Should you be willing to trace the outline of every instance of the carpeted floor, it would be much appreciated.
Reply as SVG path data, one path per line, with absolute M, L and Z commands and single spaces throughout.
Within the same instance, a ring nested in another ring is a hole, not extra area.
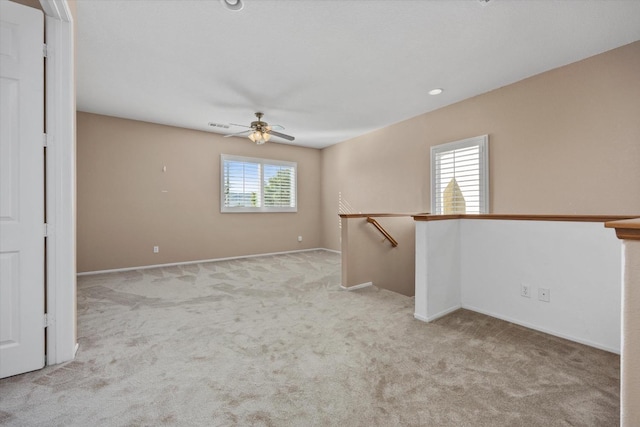
M 413 318 L 414 299 L 373 287 L 351 292 L 340 290 L 340 256 L 323 250 L 294 254 L 80 277 L 78 281 L 78 340 L 81 346 L 75 361 L 0 381 L 0 424 L 23 426 L 154 426 L 159 425 L 248 426 L 616 426 L 619 422 L 619 356 L 530 330 L 463 309 L 428 325 Z

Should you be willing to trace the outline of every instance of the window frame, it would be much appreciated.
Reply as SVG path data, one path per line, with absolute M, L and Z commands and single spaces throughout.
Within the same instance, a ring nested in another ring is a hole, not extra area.
M 487 214 L 490 212 L 489 173 L 489 141 L 488 134 L 451 142 L 437 145 L 430 148 L 431 162 L 430 174 L 431 178 L 430 191 L 431 189 L 431 214 L 436 215 L 444 215 L 444 212 L 437 212 L 437 200 L 440 194 L 436 187 L 437 183 L 436 170 L 436 155 L 448 152 L 477 146 L 479 149 L 479 159 L 478 163 L 479 177 L 479 213 L 466 213 L 471 215 L 478 214 Z
M 220 213 L 293 213 L 297 212 L 298 206 L 298 196 L 297 192 L 298 186 L 297 181 L 298 177 L 297 162 L 260 158 L 225 154 L 221 154 L 220 159 L 220 183 L 219 187 L 220 193 Z M 256 207 L 243 206 L 239 207 L 225 206 L 225 161 L 235 162 L 254 163 L 259 164 L 260 176 L 260 206 Z M 291 191 L 294 202 L 294 206 L 264 206 L 265 194 L 265 182 L 264 173 L 265 165 L 270 166 L 277 166 L 292 167 L 294 176 L 292 180 L 292 186 Z

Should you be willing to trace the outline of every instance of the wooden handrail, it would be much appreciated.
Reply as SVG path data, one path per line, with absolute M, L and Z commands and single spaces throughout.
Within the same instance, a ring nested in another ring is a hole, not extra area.
M 625 220 L 613 221 L 605 223 L 605 227 L 610 228 L 614 228 L 619 239 L 630 240 L 640 240 L 640 218 L 634 218 Z
M 339 217 L 342 218 L 352 219 L 355 218 L 378 217 L 408 217 L 406 216 L 413 217 L 419 215 L 429 215 L 426 213 L 356 213 L 358 214 L 350 213 L 338 213 Z
M 638 215 L 556 215 L 552 214 L 548 215 L 532 214 L 462 214 L 440 215 L 420 214 L 418 215 L 413 215 L 414 221 L 430 221 L 456 219 L 471 219 L 494 220 L 516 220 L 539 221 L 579 222 L 606 222 L 636 218 Z
M 374 218 L 368 217 L 367 216 L 367 221 L 375 226 L 391 244 L 394 248 L 398 246 L 398 242 L 378 223 Z

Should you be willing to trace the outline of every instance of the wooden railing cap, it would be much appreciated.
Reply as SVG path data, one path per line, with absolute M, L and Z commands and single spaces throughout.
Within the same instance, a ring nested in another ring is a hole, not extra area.
M 381 217 L 414 217 L 417 215 L 427 215 L 425 214 L 403 213 L 356 213 L 358 214 L 348 213 L 349 214 L 340 213 L 339 216 L 341 218 L 365 218 L 370 217 L 374 218 Z
M 498 220 L 518 220 L 541 221 L 556 221 L 579 222 L 601 222 L 605 223 L 613 221 L 628 220 L 636 216 L 608 215 L 559 215 L 551 214 L 547 215 L 533 214 L 466 214 L 444 215 L 429 215 L 421 214 L 413 216 L 415 221 L 427 221 L 453 219 L 475 219 Z
M 604 227 L 610 228 L 614 228 L 616 232 L 617 237 L 621 239 L 630 240 L 640 240 L 640 218 L 632 218 L 628 219 L 606 222 Z

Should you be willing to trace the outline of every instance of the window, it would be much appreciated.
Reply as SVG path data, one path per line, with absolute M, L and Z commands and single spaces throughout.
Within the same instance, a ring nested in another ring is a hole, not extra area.
M 489 212 L 488 155 L 488 136 L 486 135 L 431 147 L 431 214 L 477 214 Z
M 234 212 L 297 212 L 296 178 L 297 170 L 297 163 L 291 162 L 234 156 L 222 154 L 221 159 L 221 212 L 225 213 Z

